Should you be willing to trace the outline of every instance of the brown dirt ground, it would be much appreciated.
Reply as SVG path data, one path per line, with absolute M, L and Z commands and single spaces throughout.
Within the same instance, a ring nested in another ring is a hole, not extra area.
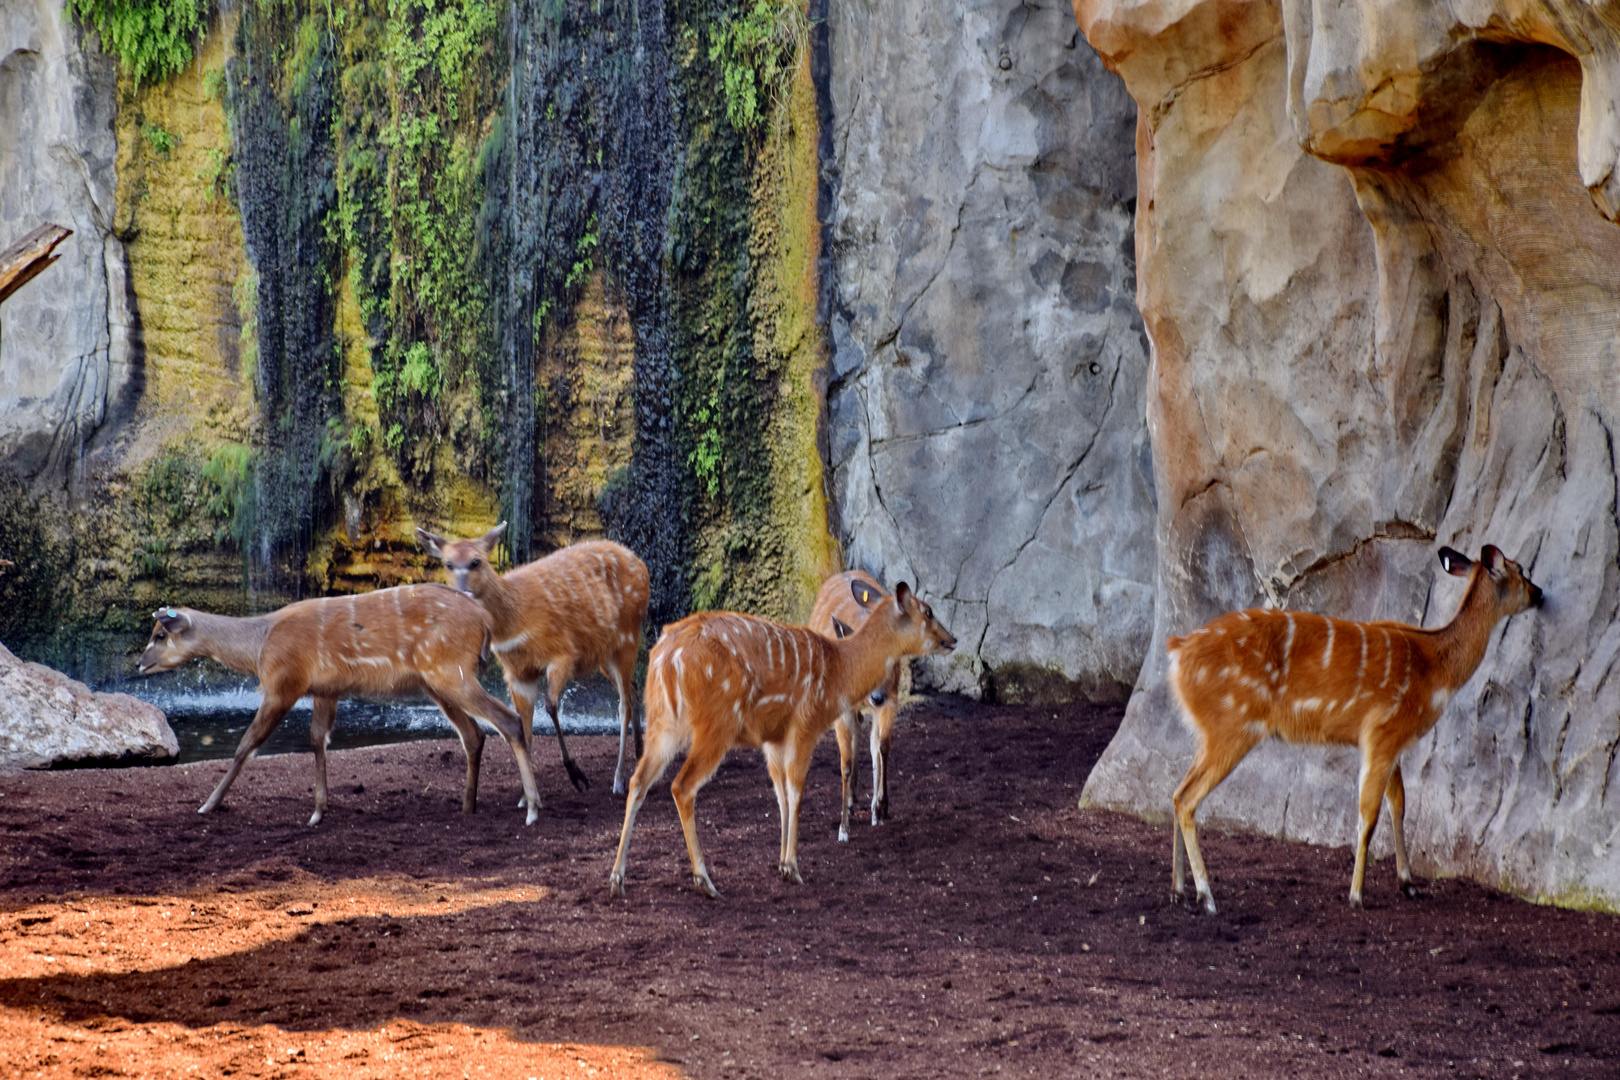
M 510 752 L 496 740 L 487 749 L 481 813 L 459 814 L 460 750 L 454 743 L 426 742 L 335 753 L 332 810 L 310 830 L 311 758 L 298 754 L 253 762 L 218 815 L 194 813 L 225 765 L 24 774 L 0 779 L 0 1074 L 26 1076 L 661 1077 L 1253 1076 L 1615 1077 L 1620 1066 L 1620 922 L 1609 916 L 1537 907 L 1461 881 L 1430 882 L 1421 901 L 1399 899 L 1388 861 L 1371 869 L 1367 911 L 1346 907 L 1349 853 L 1215 833 L 1205 841 L 1223 910 L 1212 920 L 1169 906 L 1166 830 L 1075 806 L 1081 782 L 1119 719 L 1117 708 L 999 708 L 940 698 L 914 708 L 896 732 L 891 822 L 836 843 L 837 751 L 824 739 L 806 798 L 801 887 L 775 877 L 776 806 L 757 752 L 735 752 L 698 800 L 700 825 L 723 902 L 693 892 L 666 782 L 648 799 L 632 850 L 628 900 L 610 901 L 605 883 L 623 812 L 609 792 L 614 741 L 577 737 L 572 747 L 597 784 L 584 795 L 567 788 L 548 742 L 537 743 L 544 807 L 539 823 L 524 829 Z

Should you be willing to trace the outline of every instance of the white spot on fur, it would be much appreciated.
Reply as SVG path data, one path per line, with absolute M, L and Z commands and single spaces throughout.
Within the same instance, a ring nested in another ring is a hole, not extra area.
M 1450 697 L 1450 693 L 1445 687 L 1439 687 L 1434 690 L 1431 695 L 1430 704 L 1431 709 L 1436 712 L 1443 710 L 1449 701 Z

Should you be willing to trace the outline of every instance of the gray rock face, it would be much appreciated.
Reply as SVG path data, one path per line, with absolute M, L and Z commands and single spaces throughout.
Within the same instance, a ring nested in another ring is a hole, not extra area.
M 82 48 L 78 26 L 64 15 L 62 0 L 0 4 L 0 183 L 0 244 L 7 243 L 47 220 L 75 230 L 58 251 L 63 258 L 0 307 L 0 463 L 28 480 L 62 479 L 86 443 L 119 407 L 135 373 L 134 318 L 122 241 L 113 235 L 116 140 L 113 125 L 117 100 L 115 63 L 94 46 Z
M 994 0 L 961 4 L 830 4 L 834 212 L 833 380 L 829 393 L 831 489 L 848 561 L 891 582 L 914 581 L 962 644 L 949 659 L 927 661 L 925 676 L 937 687 L 977 694 L 991 681 L 1004 696 L 1124 696 L 1135 679 L 1149 639 L 1153 609 L 1152 472 L 1143 417 L 1146 347 L 1133 293 L 1134 106 L 1079 35 L 1067 6 Z
M 1620 802 L 1606 798 L 1620 767 L 1620 507 L 1614 431 L 1620 419 L 1620 238 L 1601 160 L 1616 104 L 1598 59 L 1616 54 L 1613 32 L 1593 26 L 1574 56 L 1551 47 L 1554 4 L 1489 17 L 1491 4 L 1468 9 L 1478 26 L 1449 23 L 1448 7 L 1348 1 L 1315 5 L 1181 0 L 1170 12 L 1131 0 L 1078 0 L 1079 22 L 1140 104 L 1139 302 L 1154 345 L 1148 412 L 1158 489 L 1158 603 L 1153 644 L 1120 732 L 1086 784 L 1085 801 L 1165 820 L 1194 748 L 1166 686 L 1163 642 L 1226 610 L 1257 605 L 1438 626 L 1456 610 L 1462 585 L 1439 572 L 1434 553 L 1442 543 L 1476 554 L 1489 541 L 1520 561 L 1549 597 L 1546 607 L 1500 624 L 1482 665 L 1430 732 L 1406 752 L 1407 835 L 1419 874 L 1465 875 L 1536 898 L 1620 908 Z M 1312 842 L 1350 844 L 1356 815 L 1356 752 L 1268 744 L 1251 754 L 1204 805 L 1206 821 Z M 1387 864 L 1369 873 L 1373 902 L 1394 893 Z M 1389 851 L 1387 814 L 1374 849 Z
M 87 686 L 40 664 L 22 662 L 0 644 L 0 769 L 37 768 L 61 761 L 125 757 L 165 759 L 178 755 L 178 740 L 161 710 L 129 695 L 91 692 Z

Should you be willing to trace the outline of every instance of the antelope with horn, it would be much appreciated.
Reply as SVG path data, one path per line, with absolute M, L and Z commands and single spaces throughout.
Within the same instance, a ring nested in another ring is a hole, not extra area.
M 491 635 L 488 617 L 478 603 L 440 584 L 402 586 L 353 596 L 303 600 L 263 616 L 242 618 L 210 614 L 182 607 L 158 609 L 149 643 L 136 664 L 142 676 L 171 670 L 197 657 L 207 657 L 259 680 L 263 698 L 254 719 L 240 741 L 230 768 L 198 812 L 209 813 L 219 805 L 233 781 L 302 695 L 313 696 L 311 739 L 316 761 L 315 809 L 308 824 L 319 824 L 327 807 L 326 751 L 339 699 L 356 695 L 391 696 L 420 692 L 431 698 L 457 730 L 468 761 L 462 811 L 474 813 L 484 736 L 474 718 L 484 719 L 500 732 L 514 752 L 529 807 L 526 824 L 536 821 L 537 791 L 518 715 L 481 688 L 476 677 Z
M 1417 896 L 1403 839 L 1404 789 L 1398 755 L 1434 726 L 1449 701 L 1481 664 L 1493 628 L 1500 620 L 1542 604 L 1543 594 L 1496 546 L 1486 545 L 1477 564 L 1447 546 L 1437 553 L 1446 572 L 1469 580 L 1456 616 L 1442 628 L 1424 629 L 1393 621 L 1361 623 L 1277 610 L 1252 610 L 1223 614 L 1189 635 L 1168 639 L 1169 679 L 1185 720 L 1197 737 L 1197 755 L 1174 795 L 1172 900 L 1184 901 L 1183 846 L 1204 911 L 1214 915 L 1216 908 L 1196 837 L 1195 816 L 1198 806 L 1244 756 L 1269 735 L 1296 743 L 1353 745 L 1361 751 L 1359 827 L 1349 904 L 1361 907 L 1368 846 L 1383 799 L 1390 803 L 1398 880 L 1404 894 Z
M 533 717 L 542 677 L 547 681 L 543 700 L 557 737 L 564 765 L 576 790 L 588 788 L 588 779 L 569 754 L 560 724 L 558 709 L 562 692 L 571 677 L 599 669 L 611 679 L 618 693 L 620 738 L 613 788 L 615 795 L 624 791 L 627 736 L 632 724 L 633 677 L 650 591 L 647 567 L 630 549 L 611 541 L 584 541 L 498 575 L 489 560 L 506 526 L 504 521 L 477 539 L 450 540 L 418 528 L 417 535 L 427 552 L 443 561 L 455 588 L 479 600 L 493 621 L 493 650 L 503 669 L 515 707 L 522 718 L 525 746 L 532 740 Z M 642 732 L 638 723 L 634 731 L 639 756 Z
M 877 596 L 858 582 L 851 589 L 858 602 L 864 595 L 871 606 L 865 622 L 846 638 L 834 640 L 808 629 L 736 613 L 700 613 L 667 627 L 649 655 L 645 695 L 646 749 L 630 782 L 621 839 L 609 881 L 610 893 L 623 896 L 629 838 L 643 800 L 675 754 L 687 747 L 687 756 L 671 786 L 689 854 L 694 884 L 705 895 L 718 898 L 698 841 L 694 811 L 696 795 L 734 745 L 762 748 L 778 802 L 781 822 L 778 870 L 783 879 L 802 884 L 797 858 L 799 806 L 814 745 L 827 728 L 883 683 L 893 663 L 902 656 L 949 652 L 957 642 L 903 582 L 891 596 Z
M 863 705 L 870 704 L 874 710 L 869 742 L 874 784 L 870 804 L 870 822 L 875 827 L 888 816 L 887 765 L 892 734 L 907 664 L 903 658 L 892 665 L 882 684 L 870 697 L 869 702 L 857 702 L 849 711 L 839 716 L 834 728 L 840 755 L 842 803 L 838 840 L 848 842 L 856 787 L 856 744 L 861 728 Z M 808 627 L 825 636 L 844 639 L 865 621 L 871 601 L 887 596 L 877 581 L 864 571 L 852 570 L 830 576 L 820 587 Z

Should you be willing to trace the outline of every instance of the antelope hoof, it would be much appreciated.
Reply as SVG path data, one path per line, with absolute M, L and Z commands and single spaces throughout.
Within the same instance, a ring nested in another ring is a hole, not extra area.
M 844 843 L 849 841 L 849 830 L 847 824 L 841 824 L 838 833 L 838 841 Z
M 784 864 L 779 867 L 779 872 L 783 880 L 799 885 L 803 885 L 803 879 L 796 865 Z
M 564 763 L 571 783 L 575 790 L 582 792 L 588 789 L 590 785 L 589 779 L 573 760 L 569 759 Z
M 1352 892 L 1348 897 L 1349 906 L 1355 909 L 1363 909 L 1362 895 L 1358 892 Z
M 1409 881 L 1405 881 L 1400 883 L 1400 889 L 1403 895 L 1409 899 L 1420 899 L 1423 894 L 1413 882 Z
M 609 884 L 610 896 L 621 898 L 625 896 L 624 874 L 620 871 L 616 870 L 610 873 Z
M 200 806 L 197 813 L 202 814 L 206 814 L 210 813 L 217 807 L 218 803 L 214 800 L 210 799 Z
M 1201 901 L 1203 913 L 1208 916 L 1213 916 L 1217 914 L 1217 909 L 1216 904 L 1213 898 L 1212 892 L 1200 890 L 1198 898 Z
M 621 776 L 616 775 L 612 787 L 612 794 L 619 796 L 625 795 L 627 791 L 626 785 Z
M 310 827 L 319 825 L 323 817 L 323 812 L 320 810 L 316 810 L 312 814 L 306 825 Z
M 526 814 L 525 825 L 528 826 L 533 825 L 538 817 L 538 810 L 531 806 Z
M 702 893 L 712 899 L 723 899 L 722 894 L 715 886 L 705 870 L 693 874 L 694 886 Z

